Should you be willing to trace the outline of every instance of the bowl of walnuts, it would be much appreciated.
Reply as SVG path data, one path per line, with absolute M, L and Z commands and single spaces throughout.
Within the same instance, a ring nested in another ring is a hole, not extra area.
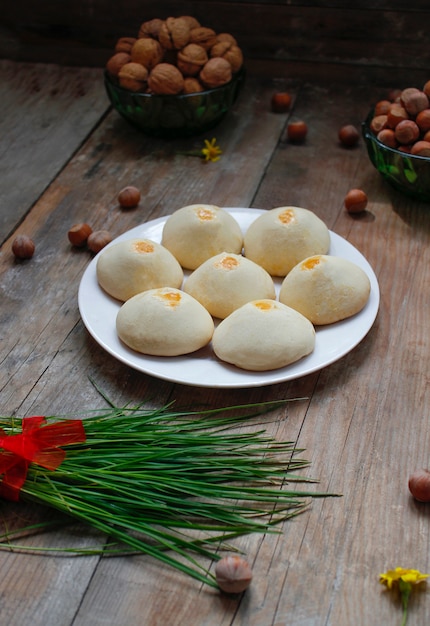
M 421 88 L 411 87 L 401 90 L 397 90 L 388 97 L 377 102 L 361 126 L 369 157 L 373 165 L 394 188 L 416 199 L 426 202 L 430 202 L 430 80 Z
M 107 94 L 114 108 L 129 122 L 149 135 L 169 138 L 193 135 L 207 131 L 219 123 L 235 102 L 244 80 L 243 54 L 234 37 L 228 33 L 217 33 L 212 29 L 202 25 L 192 15 L 164 19 L 155 18 L 142 23 L 135 37 L 122 37 L 116 43 L 114 51 L 106 65 L 104 77 Z

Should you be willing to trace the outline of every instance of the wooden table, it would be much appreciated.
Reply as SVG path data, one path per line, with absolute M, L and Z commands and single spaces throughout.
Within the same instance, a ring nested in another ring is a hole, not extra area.
M 363 141 L 354 149 L 341 148 L 336 137 L 339 127 L 348 123 L 359 125 L 371 103 L 386 92 L 375 84 L 305 81 L 249 72 L 246 85 L 234 109 L 212 133 L 194 139 L 167 141 L 148 138 L 137 132 L 111 110 L 104 92 L 101 70 L 0 62 L 1 142 L 0 168 L 1 232 L 1 332 L 0 411 L 4 415 L 62 414 L 104 406 L 88 377 L 92 377 L 118 405 L 150 398 L 152 403 L 218 407 L 240 403 L 307 397 L 275 411 L 266 422 L 268 433 L 297 443 L 311 463 L 308 474 L 320 480 L 319 489 L 343 494 L 341 498 L 314 500 L 309 511 L 284 525 L 282 534 L 246 537 L 236 542 L 253 565 L 254 581 L 241 597 L 229 598 L 145 557 L 55 556 L 3 551 L 0 557 L 0 622 L 9 626 L 118 626 L 184 624 L 191 626 L 260 626 L 375 625 L 400 623 L 400 604 L 378 584 L 378 574 L 397 565 L 429 571 L 429 508 L 412 500 L 406 484 L 413 469 L 428 466 L 430 445 L 428 356 L 430 351 L 428 296 L 430 285 L 430 207 L 400 194 L 387 185 L 369 163 Z M 107 228 L 115 237 L 137 225 L 196 202 L 266 209 L 289 204 L 314 210 L 331 229 L 359 249 L 373 267 L 381 288 L 380 310 L 372 329 L 354 350 L 325 369 L 290 382 L 242 389 L 217 389 L 176 384 L 139 373 L 107 354 L 90 336 L 80 318 L 77 297 L 80 280 L 91 259 L 89 252 L 71 248 L 66 233 L 75 222 L 88 221 L 95 228 Z M 31 537 L 30 545 L 42 548 L 69 545 L 98 546 L 101 538 L 81 526 L 74 532 L 61 530 Z M 55 519 L 55 514 L 26 504 L 2 502 L 3 531 L 36 520 Z M 204 139 L 215 136 L 224 153 L 219 162 L 207 164 L 176 152 L 201 147 Z M 369 196 L 368 212 L 355 218 L 344 211 L 343 196 L 351 187 L 363 188 Z M 409 624 L 430 623 L 430 601 L 424 588 L 411 599 Z M 31 261 L 17 262 L 10 251 L 13 238 L 21 232 L 32 236 L 37 250 Z M 288 119 L 305 119 L 310 130 L 305 144 L 293 145 L 284 140 Z M 117 192 L 126 185 L 137 185 L 143 194 L 139 208 L 125 211 L 118 208 Z M 285 88 L 295 96 L 289 115 L 270 112 L 271 93 Z M 422 80 L 410 75 L 410 83 Z

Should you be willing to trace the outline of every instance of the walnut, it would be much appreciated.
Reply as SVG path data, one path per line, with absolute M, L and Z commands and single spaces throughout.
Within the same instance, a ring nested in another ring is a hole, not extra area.
M 111 57 L 106 64 L 106 68 L 110 75 L 114 76 L 118 76 L 120 69 L 127 63 L 131 61 L 130 55 L 124 52 L 118 52 Z
M 130 37 L 123 37 L 117 40 L 115 47 L 115 52 L 125 52 L 129 54 L 130 54 L 132 46 L 136 40 L 136 38 Z
M 230 42 L 226 40 L 222 40 L 214 45 L 211 49 L 210 52 L 211 57 L 219 57 L 223 58 L 229 62 L 232 68 L 233 73 L 237 72 L 242 66 L 243 62 L 243 55 L 241 49 L 237 45 Z
M 141 38 L 137 39 L 131 50 L 131 60 L 144 66 L 149 70 L 162 61 L 163 57 L 163 50 L 160 44 L 157 40 L 149 38 Z
M 120 87 L 121 86 L 126 89 L 136 92 L 145 90 L 148 74 L 148 70 L 143 66 L 135 62 L 131 62 L 124 65 L 120 70 L 118 75 Z
M 186 20 L 187 23 L 191 31 L 192 28 L 200 27 L 201 25 L 199 21 L 195 18 L 193 16 L 185 15 L 186 16 L 181 16 L 181 19 Z
M 177 66 L 184 76 L 196 76 L 208 60 L 207 52 L 204 48 L 196 44 L 191 43 L 178 52 L 177 61 Z
M 227 41 L 231 43 L 232 44 L 237 45 L 237 42 L 235 38 L 229 33 L 218 33 L 216 37 L 216 42 Z
M 158 39 L 159 31 L 163 23 L 163 19 L 155 18 L 145 22 L 141 24 L 138 34 L 138 38 L 147 38 Z
M 162 25 L 159 32 L 159 40 L 161 44 L 166 50 L 175 49 L 179 50 L 189 43 L 190 37 L 190 29 L 186 20 L 182 18 L 178 18 L 168 17 Z
M 182 91 L 184 84 L 184 80 L 183 76 L 177 67 L 168 63 L 160 63 L 153 68 L 150 73 L 148 79 L 148 85 L 151 92 L 155 94 L 172 95 L 178 94 Z
M 183 94 L 190 94 L 202 92 L 204 89 L 202 85 L 198 79 L 194 77 L 185 77 L 184 80 Z
M 195 43 L 200 45 L 208 51 L 216 42 L 216 35 L 215 31 L 209 28 L 203 27 L 199 27 L 191 29 L 190 34 L 190 43 Z
M 232 77 L 232 69 L 230 63 L 221 57 L 212 57 L 205 65 L 202 69 L 199 76 L 200 80 L 206 87 L 211 88 L 219 86 L 228 83 Z

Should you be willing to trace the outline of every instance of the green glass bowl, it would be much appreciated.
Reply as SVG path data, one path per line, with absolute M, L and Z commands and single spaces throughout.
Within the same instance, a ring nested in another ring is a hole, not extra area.
M 362 132 L 366 145 L 370 160 L 374 166 L 388 183 L 398 190 L 418 200 L 425 202 L 430 202 L 430 158 L 414 155 L 407 154 L 395 149 L 382 144 L 372 132 L 370 128 L 370 123 L 373 117 L 373 109 L 369 114 L 367 118 L 362 124 Z
M 166 95 L 159 95 L 131 92 L 119 86 L 105 70 L 104 78 L 105 86 L 109 98 L 113 106 L 120 115 L 133 125 L 148 135 L 166 138 L 184 137 L 204 133 L 218 124 L 231 108 L 238 96 L 245 78 L 245 70 L 243 68 L 235 74 L 230 82 L 225 85 L 194 94 Z

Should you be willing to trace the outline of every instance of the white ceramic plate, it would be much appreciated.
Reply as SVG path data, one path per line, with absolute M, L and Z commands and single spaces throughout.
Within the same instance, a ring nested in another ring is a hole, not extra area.
M 373 325 L 379 306 L 379 288 L 377 279 L 369 263 L 357 249 L 340 236 L 330 231 L 331 242 L 329 254 L 346 258 L 360 266 L 367 274 L 371 283 L 370 298 L 362 311 L 353 317 L 331 325 L 317 327 L 315 348 L 312 354 L 289 366 L 271 371 L 261 372 L 249 372 L 219 361 L 212 352 L 210 345 L 192 354 L 176 357 L 155 357 L 143 355 L 131 350 L 120 341 L 116 332 L 116 317 L 121 304 L 106 294 L 98 285 L 96 274 L 97 255 L 89 264 L 80 283 L 78 301 L 81 317 L 90 334 L 105 350 L 120 361 L 137 370 L 161 379 L 188 385 L 223 388 L 241 388 L 267 385 L 295 379 L 319 370 L 338 360 L 352 350 L 365 336 Z M 133 228 L 117 238 L 111 244 L 126 239 L 141 237 L 161 242 L 163 227 L 167 217 L 162 217 Z M 226 208 L 239 223 L 243 231 L 264 211 L 258 209 Z M 278 291 L 281 280 L 275 280 Z

